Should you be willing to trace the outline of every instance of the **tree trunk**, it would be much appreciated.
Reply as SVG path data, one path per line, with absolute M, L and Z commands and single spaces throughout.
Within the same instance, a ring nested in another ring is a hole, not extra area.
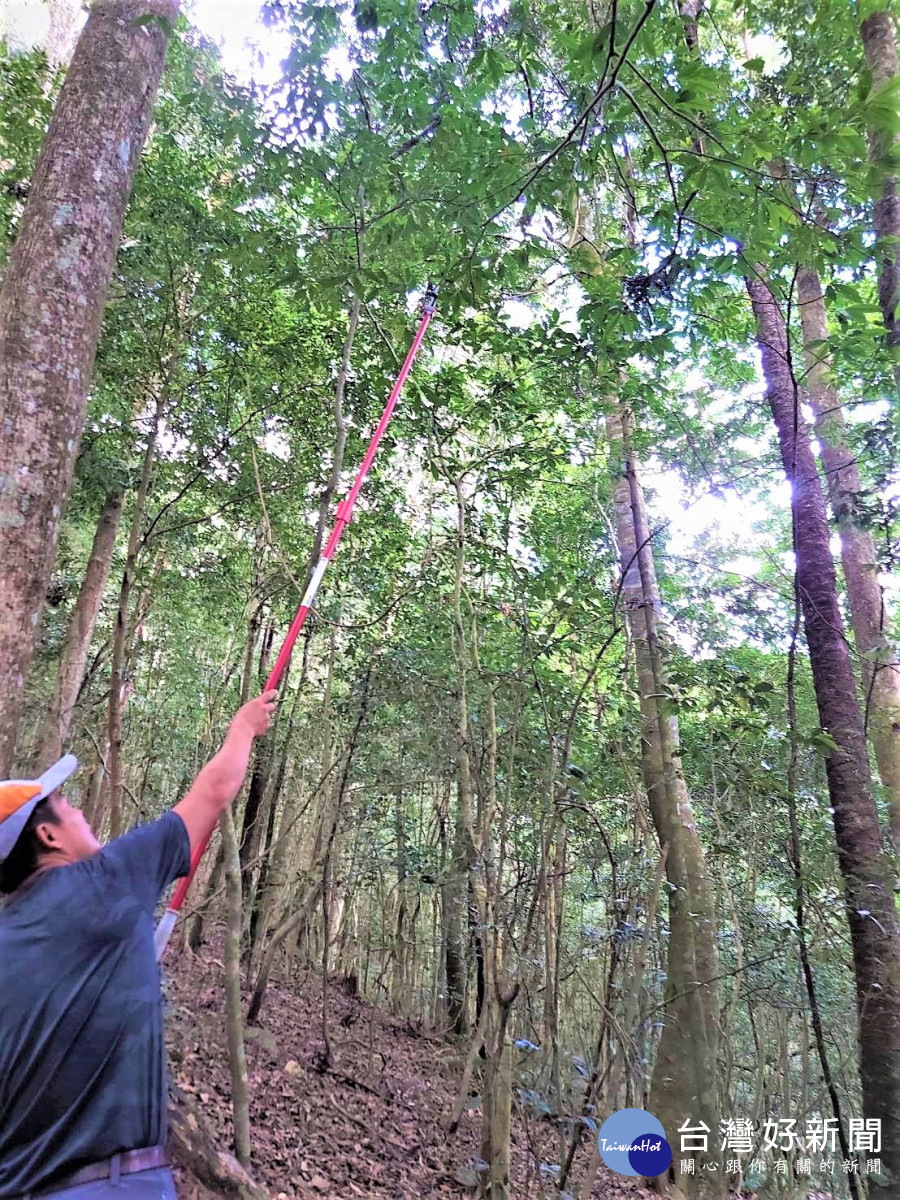
M 307 673 L 309 639 L 304 642 L 303 668 L 295 693 L 285 735 L 281 764 L 271 800 L 269 829 L 266 856 L 262 864 L 250 925 L 250 977 L 256 976 L 263 947 L 277 900 L 285 885 L 285 866 L 292 856 L 291 852 L 297 842 L 294 833 L 295 813 L 302 812 L 302 772 L 300 783 L 292 791 L 296 795 L 290 800 L 285 800 L 277 837 L 274 836 L 274 824 L 279 799 L 288 769 L 288 759 L 299 699 L 302 694 Z
M 215 1136 L 204 1114 L 184 1091 L 170 1082 L 168 1114 L 168 1146 L 173 1165 L 189 1172 L 215 1196 L 236 1200 L 271 1200 L 271 1193 L 257 1184 L 232 1155 L 218 1148 Z
M 394 791 L 394 827 L 396 847 L 396 888 L 397 902 L 392 953 L 391 1004 L 393 1011 L 399 1015 L 407 1008 L 410 999 L 407 972 L 408 945 L 407 940 L 408 903 L 408 877 L 404 801 L 402 742 L 399 755 L 399 781 Z
M 623 577 L 622 594 L 633 641 L 643 722 L 642 767 L 651 813 L 661 846 L 666 848 L 666 873 L 669 883 L 669 931 L 662 1029 L 651 1085 L 651 1110 L 672 1134 L 690 1113 L 692 1124 L 701 1118 L 713 1132 L 718 1129 L 717 1065 L 718 1051 L 718 1018 L 716 924 L 702 847 L 680 761 L 678 721 L 669 706 L 665 654 L 658 635 L 661 608 L 642 490 L 629 440 L 631 415 L 618 408 L 607 420 L 607 433 L 615 464 L 614 506 Z M 723 1172 L 707 1173 L 698 1161 L 695 1175 L 679 1175 L 680 1185 L 694 1195 L 717 1196 L 724 1193 Z M 712 1139 L 706 1160 L 715 1160 L 718 1143 Z
M 794 619 L 788 660 L 787 699 L 790 738 L 787 777 L 787 799 L 790 830 L 790 851 L 789 858 L 795 881 L 795 899 L 794 908 L 800 960 L 823 1082 L 829 1096 L 839 1138 L 842 1158 L 848 1161 L 851 1157 L 839 1096 L 828 1055 L 821 1013 L 809 951 L 809 940 L 806 921 L 807 893 L 802 856 L 799 824 L 797 812 L 798 741 L 795 686 L 797 647 L 800 618 L 800 607 L 795 571 Z M 852 1200 L 859 1200 L 859 1187 L 855 1177 L 847 1175 Z M 791 1111 L 789 1098 L 782 1111 Z M 805 1091 L 807 1068 L 802 1083 Z M 805 1111 L 802 1094 L 800 1111 Z
M 101 0 L 94 7 L 79 41 L 38 160 L 18 235 L 0 290 L 0 412 L 4 413 L 0 431 L 0 670 L 0 778 L 10 775 L 25 686 L 55 553 L 62 510 L 69 492 L 111 271 L 137 162 L 145 140 L 164 59 L 167 32 L 178 15 L 178 0 Z
M 607 1089 L 612 1105 L 631 1106 L 633 1098 L 631 1094 L 637 1082 L 638 1102 L 639 1107 L 643 1091 L 642 1081 L 643 1069 L 639 1055 L 635 1054 L 634 1042 L 639 1016 L 641 992 L 644 985 L 647 953 L 655 933 L 657 907 L 669 849 L 664 844 L 646 903 L 643 936 L 637 940 L 633 959 L 626 982 L 622 988 L 622 1017 L 620 1023 L 620 1035 Z M 623 1082 L 625 1095 L 622 1099 Z
M 889 625 L 883 593 L 878 581 L 878 559 L 872 534 L 860 524 L 861 484 L 857 464 L 847 441 L 847 432 L 838 389 L 833 378 L 827 346 L 828 332 L 826 312 L 820 281 L 816 271 L 803 266 L 797 272 L 797 290 L 807 371 L 806 389 L 815 417 L 815 431 L 819 439 L 832 510 L 840 537 L 842 563 L 856 645 L 860 659 L 864 712 L 880 775 L 889 804 L 891 830 L 895 848 L 900 854 L 900 672 L 896 652 L 887 635 Z
M 107 748 L 105 734 L 98 745 L 98 757 L 91 769 L 81 802 L 81 807 L 86 820 L 94 828 L 98 828 L 99 824 L 97 820 L 102 786 L 105 775 L 105 760 Z
M 233 812 L 230 807 L 221 816 L 219 823 L 223 847 L 227 900 L 227 921 L 224 958 L 227 1035 L 231 1073 L 234 1138 L 235 1153 L 240 1163 L 246 1167 L 250 1164 L 251 1148 L 249 1108 L 249 1089 L 244 1040 L 241 998 L 241 952 L 242 906 L 241 874 Z
M 487 1056 L 483 1094 L 482 1159 L 488 1163 L 481 1192 L 485 1200 L 510 1200 L 510 1163 L 511 1117 L 513 1074 L 512 1045 L 507 1032 L 509 1003 L 504 1005 L 495 995 L 487 999 L 490 1014 L 487 1024 Z
M 260 929 L 260 918 L 263 911 L 263 904 L 267 889 L 270 866 L 270 857 L 276 845 L 275 833 L 279 801 L 285 778 L 288 761 L 288 749 L 286 744 L 281 755 L 278 768 L 268 801 L 268 809 L 263 840 L 259 848 L 260 865 L 256 888 L 253 893 L 248 927 L 249 943 L 248 949 L 251 975 L 255 964 L 255 955 Z
M 99 518 L 90 555 L 71 619 L 59 666 L 53 695 L 38 742 L 42 768 L 56 761 L 62 753 L 62 747 L 68 736 L 74 709 L 84 677 L 92 636 L 108 578 L 123 506 L 123 491 L 117 490 L 108 495 Z
M 453 600 L 453 642 L 457 676 L 456 768 L 457 788 L 457 803 L 450 877 L 445 884 L 445 907 L 446 939 L 445 946 L 447 1011 L 449 1030 L 464 1037 L 469 1030 L 466 1009 L 467 959 L 467 917 L 470 872 L 476 860 L 474 837 L 471 769 L 469 751 L 467 676 L 467 651 L 462 613 L 462 590 L 466 548 L 465 505 L 462 481 L 455 480 L 457 503 L 457 546 Z
M 246 803 L 244 809 L 239 846 L 239 854 L 245 907 L 249 899 L 253 872 L 247 870 L 248 863 L 252 860 L 256 829 L 268 777 L 272 753 L 273 740 L 267 737 L 260 740 L 256 745 Z M 261 608 L 255 597 L 251 601 L 251 610 L 248 622 L 248 637 L 241 684 L 241 705 L 249 700 L 253 677 L 253 665 L 261 618 Z M 259 675 L 263 675 L 263 663 L 265 656 L 266 633 L 264 633 L 260 657 Z M 254 591 L 260 587 L 261 560 L 258 560 Z
M 893 124 L 871 128 L 869 142 L 871 159 L 882 175 L 881 193 L 874 205 L 874 221 L 876 237 L 875 252 L 879 282 L 879 301 L 886 332 L 886 342 L 893 368 L 895 383 L 900 393 L 900 316 L 897 309 L 900 304 L 900 198 L 896 157 L 900 139 Z M 872 74 L 872 91 L 884 89 L 898 78 L 898 55 L 894 17 L 888 7 L 867 16 L 860 25 L 867 66 Z
M 345 754 L 343 769 L 335 798 L 322 813 L 315 841 L 316 855 L 307 874 L 313 882 L 305 889 L 302 900 L 294 912 L 285 918 L 275 930 L 263 953 L 248 1013 L 248 1021 L 252 1024 L 256 1022 L 260 1013 L 278 946 L 306 920 L 323 886 L 324 874 L 321 882 L 317 877 L 327 864 L 332 851 L 341 809 L 360 736 L 367 715 L 371 684 L 383 643 L 379 641 L 374 648 L 363 682 L 359 712 Z M 326 813 L 329 825 L 327 829 L 320 824 Z
M 262 826 L 262 820 L 265 796 L 273 763 L 274 747 L 274 738 L 270 736 L 260 740 L 255 758 L 245 806 L 239 852 L 245 901 L 249 903 L 252 896 L 253 872 L 252 863 L 257 854 Z
M 562 1114 L 562 1091 L 559 1028 L 560 939 L 564 912 L 565 896 L 563 885 L 565 866 L 565 825 L 551 818 L 548 812 L 548 825 L 550 830 L 543 849 L 544 867 L 544 988 L 543 1047 L 547 1055 L 548 1079 L 548 1099 L 553 1113 Z M 555 794 L 557 765 L 554 754 L 550 773 L 549 798 L 552 807 Z M 558 1130 L 562 1137 L 562 1124 Z
M 508 1032 L 511 1009 L 520 989 L 518 980 L 507 987 L 504 983 L 504 956 L 500 932 L 491 898 L 485 895 L 484 938 L 485 948 L 485 1000 L 480 1022 L 484 1029 L 485 1060 L 482 1109 L 482 1158 L 489 1166 L 483 1177 L 481 1193 L 485 1200 L 509 1200 L 510 1188 L 511 1111 L 513 1078 L 512 1047 Z
M 785 320 L 762 273 L 745 281 L 755 316 L 769 403 L 777 429 L 782 460 L 791 487 L 797 579 L 821 727 L 837 746 L 826 757 L 826 773 L 853 950 L 859 1023 L 860 1071 L 865 1117 L 882 1120 L 882 1162 L 891 1178 L 869 1180 L 869 1196 L 880 1199 L 896 1196 L 900 1172 L 900 934 L 894 902 L 895 875 L 885 850 L 871 786 L 865 738 L 850 655 L 843 631 L 822 488 L 800 407 L 800 398 L 791 369 Z
M 256 593 L 259 587 L 259 560 L 257 560 L 247 625 L 247 634 L 239 693 L 241 706 L 249 700 L 252 681 L 253 664 L 260 620 L 260 611 Z M 206 886 L 204 900 L 192 920 L 188 942 L 189 946 L 195 953 L 199 951 L 203 941 L 204 927 L 209 904 L 219 889 L 224 862 L 224 846 L 220 842 Z M 254 753 L 258 753 L 258 745 L 254 748 Z
M 114 838 L 121 833 L 123 783 L 122 760 L 122 710 L 125 681 L 125 664 L 128 646 L 128 614 L 146 504 L 155 462 L 157 440 L 164 409 L 168 398 L 167 389 L 163 388 L 156 399 L 152 424 L 145 448 L 141 477 L 135 499 L 125 565 L 120 586 L 119 600 L 114 629 L 108 710 L 108 757 L 107 761 L 108 781 L 109 837 Z
M 512 1047 L 508 1032 L 511 1010 L 520 990 L 519 979 L 508 982 L 511 973 L 505 968 L 503 902 L 501 898 L 505 848 L 502 838 L 499 859 L 495 858 L 493 820 L 497 809 L 499 738 L 493 682 L 486 674 L 481 663 L 477 617 L 474 606 L 469 601 L 471 660 L 485 694 L 485 715 L 481 756 L 478 765 L 479 818 L 477 839 L 472 836 L 473 868 L 469 872 L 472 902 L 479 928 L 475 941 L 479 952 L 480 992 L 478 1027 L 483 1032 L 484 1074 L 482 1116 L 482 1158 L 489 1165 L 481 1180 L 481 1195 L 490 1200 L 508 1200 L 510 1193 L 511 1119 L 513 1075 Z M 457 483 L 460 535 L 465 536 L 462 487 Z M 465 663 L 466 644 L 459 636 L 460 662 Z M 527 957 L 527 931 L 521 953 Z M 507 811 L 503 811 L 503 829 L 507 827 Z M 472 737 L 467 728 L 467 750 Z M 551 767 L 551 792 L 555 772 Z M 462 574 L 458 569 L 457 580 L 461 584 Z M 455 599 L 460 600 L 458 587 Z

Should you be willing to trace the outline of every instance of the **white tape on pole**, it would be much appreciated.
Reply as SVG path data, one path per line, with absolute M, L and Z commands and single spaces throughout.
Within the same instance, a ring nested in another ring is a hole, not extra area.
M 317 592 L 329 563 L 328 559 L 321 557 L 315 569 L 312 577 L 301 602 L 302 607 L 311 607 L 314 601 Z
M 172 933 L 178 920 L 178 913 L 168 908 L 163 915 L 154 933 L 154 945 L 156 960 L 160 960 L 170 939 Z

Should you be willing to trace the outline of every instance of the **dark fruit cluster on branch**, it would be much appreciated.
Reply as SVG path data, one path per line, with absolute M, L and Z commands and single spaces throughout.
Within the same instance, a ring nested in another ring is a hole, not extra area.
M 624 289 L 626 301 L 633 311 L 643 311 L 648 313 L 652 302 L 655 298 L 662 297 L 668 300 L 672 298 L 674 284 L 683 262 L 676 256 L 668 259 L 653 272 L 634 275 L 624 280 Z

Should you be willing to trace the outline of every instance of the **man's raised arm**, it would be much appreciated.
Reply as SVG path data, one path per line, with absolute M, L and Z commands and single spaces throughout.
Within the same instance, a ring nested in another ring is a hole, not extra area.
M 272 689 L 241 707 L 233 719 L 222 747 L 202 769 L 186 796 L 173 809 L 182 818 L 189 836 L 192 855 L 200 848 L 221 814 L 235 799 L 245 779 L 253 740 L 268 731 L 277 693 Z

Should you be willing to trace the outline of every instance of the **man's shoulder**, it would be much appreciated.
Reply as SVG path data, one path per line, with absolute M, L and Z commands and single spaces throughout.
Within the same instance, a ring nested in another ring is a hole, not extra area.
M 186 827 L 177 812 L 169 811 L 160 817 L 137 827 L 108 843 L 91 856 L 74 863 L 53 867 L 41 872 L 0 905 L 0 933 L 5 928 L 9 937 L 18 936 L 17 931 L 31 931 L 32 937 L 39 928 L 59 930 L 60 926 L 95 927 L 106 924 L 102 914 L 119 915 L 130 899 L 146 907 L 154 907 L 163 886 L 178 875 L 186 872 L 190 859 L 190 846 Z
M 132 855 L 135 851 L 140 852 L 159 846 L 173 844 L 177 847 L 183 842 L 188 844 L 188 837 L 185 825 L 179 814 L 172 809 L 160 816 L 137 826 L 104 845 L 99 852 L 100 861 L 114 860 L 120 855 Z
M 90 927 L 95 889 L 89 874 L 84 871 L 81 862 L 46 868 L 28 880 L 15 892 L 0 903 L 0 962 L 6 953 L 20 950 L 23 945 L 40 946 L 42 934 L 65 935 L 66 939 L 76 936 L 76 932 Z
M 177 813 L 170 811 L 161 817 L 137 827 L 106 845 L 97 856 L 101 878 L 131 893 L 145 906 L 155 907 L 162 890 L 177 877 L 186 873 L 190 863 L 190 842 L 185 824 Z
M 79 864 L 60 864 L 39 869 L 21 884 L 15 892 L 0 899 L 0 924 L 6 922 L 8 927 L 21 916 L 50 903 L 59 891 L 66 889 L 74 883 L 71 868 Z

